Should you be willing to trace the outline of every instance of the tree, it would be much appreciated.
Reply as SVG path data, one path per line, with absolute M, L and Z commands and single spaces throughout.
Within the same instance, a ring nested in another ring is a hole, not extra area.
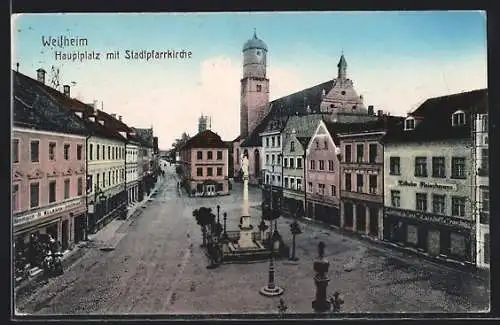
M 207 228 L 208 226 L 212 226 L 213 224 L 215 220 L 215 216 L 212 212 L 212 208 L 200 207 L 199 209 L 195 209 L 193 212 L 193 216 L 195 217 L 198 224 L 201 228 L 203 237 L 203 242 L 202 246 L 205 247 L 207 243 L 207 234 L 208 230 Z M 211 228 L 210 230 L 212 230 L 212 227 Z
M 296 221 L 298 220 L 294 220 L 294 221 L 290 226 L 290 230 L 292 234 L 293 242 L 292 251 L 292 255 L 290 259 L 291 260 L 296 261 L 299 259 L 295 256 L 296 252 L 296 240 L 295 242 L 296 235 L 301 234 L 302 232 L 302 231 L 298 222 Z

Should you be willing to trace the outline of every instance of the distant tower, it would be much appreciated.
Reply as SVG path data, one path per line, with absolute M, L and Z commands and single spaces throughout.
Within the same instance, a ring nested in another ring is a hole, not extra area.
M 244 44 L 243 49 L 243 77 L 241 80 L 240 117 L 240 135 L 242 139 L 246 138 L 255 128 L 269 111 L 269 80 L 266 76 L 267 58 L 268 47 L 262 40 L 258 38 L 254 30 L 253 37 Z
M 206 130 L 207 130 L 208 116 L 204 116 L 203 114 L 199 117 L 198 122 L 198 133 L 202 132 Z

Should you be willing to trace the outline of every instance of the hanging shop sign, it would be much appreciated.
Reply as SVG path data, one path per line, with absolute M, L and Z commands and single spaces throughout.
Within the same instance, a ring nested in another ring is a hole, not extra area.
M 423 212 L 419 211 L 408 210 L 386 207 L 386 213 L 395 215 L 407 218 L 416 219 L 421 221 L 449 226 L 455 227 L 466 228 L 472 228 L 472 221 L 470 220 L 463 219 L 450 216 L 446 216 L 428 213 Z
M 397 184 L 399 186 L 412 187 L 416 187 L 424 189 L 434 189 L 447 190 L 451 190 L 456 191 L 457 189 L 457 185 L 455 184 L 443 184 L 439 183 L 423 182 L 424 181 L 416 182 L 403 180 L 399 180 Z
M 14 226 L 17 226 L 43 218 L 51 216 L 82 205 L 83 202 L 81 198 L 79 198 L 60 204 L 42 209 L 35 212 L 29 212 L 19 216 L 14 216 Z

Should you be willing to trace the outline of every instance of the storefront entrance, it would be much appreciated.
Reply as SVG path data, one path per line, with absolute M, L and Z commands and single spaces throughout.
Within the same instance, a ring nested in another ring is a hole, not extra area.
M 378 226 L 379 220 L 378 209 L 376 208 L 371 208 L 369 209 L 370 217 L 370 223 L 369 232 L 371 236 L 378 236 Z
M 69 222 L 68 220 L 64 220 L 62 223 L 62 233 L 61 238 L 62 250 L 64 251 L 68 249 L 69 247 Z
M 205 188 L 205 192 L 207 196 L 215 196 L 215 194 L 216 196 L 215 185 L 206 185 Z

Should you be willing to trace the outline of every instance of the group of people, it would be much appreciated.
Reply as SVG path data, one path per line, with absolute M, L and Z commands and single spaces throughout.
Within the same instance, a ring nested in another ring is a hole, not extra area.
M 15 257 L 16 275 L 25 275 L 26 269 L 36 267 L 44 267 L 44 262 L 47 256 L 55 256 L 61 252 L 61 243 L 56 241 L 50 234 L 39 234 L 35 233 L 30 235 L 30 239 L 28 245 L 21 240 L 18 241 L 14 244 L 15 248 Z

